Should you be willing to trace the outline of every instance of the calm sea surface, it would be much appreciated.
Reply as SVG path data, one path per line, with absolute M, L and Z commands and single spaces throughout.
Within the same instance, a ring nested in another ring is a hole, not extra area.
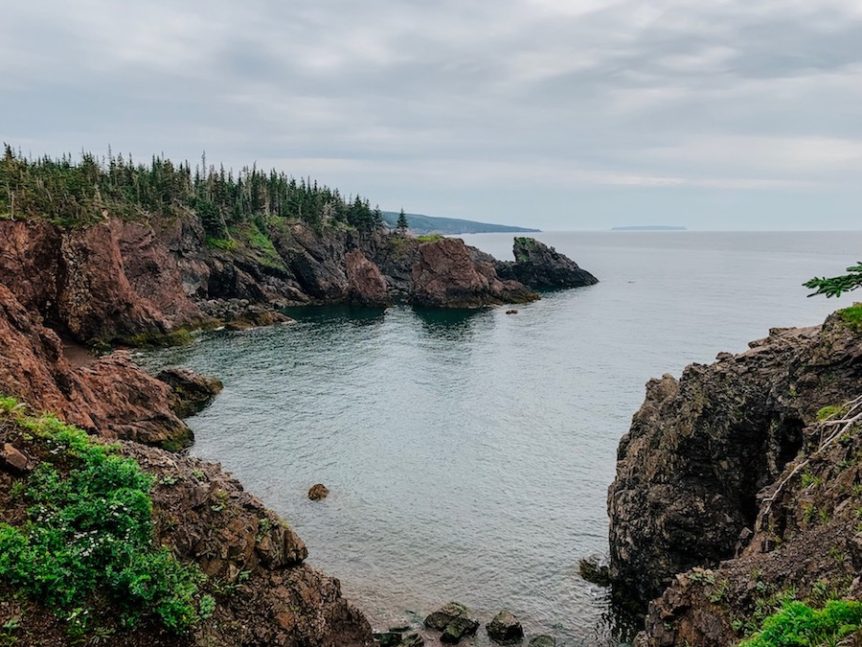
M 294 311 L 295 325 L 205 336 L 194 346 L 145 355 L 147 366 L 184 365 L 222 378 L 226 388 L 209 409 L 188 421 L 198 436 L 192 454 L 220 462 L 295 527 L 310 547 L 310 563 L 341 579 L 345 591 L 379 626 L 416 620 L 451 598 L 466 603 L 486 619 L 505 606 L 521 618 L 528 632 L 552 633 L 566 646 L 611 643 L 605 591 L 583 581 L 577 573 L 580 557 L 607 551 L 606 489 L 613 478 L 616 445 L 643 397 L 645 381 L 668 371 L 677 375 L 688 362 L 710 362 L 719 351 L 740 351 L 771 327 L 817 324 L 832 310 L 853 300 L 806 299 L 801 282 L 814 274 L 836 274 L 862 257 L 862 233 L 549 232 L 535 236 L 570 256 L 601 279 L 597 286 L 551 294 L 507 317 L 502 308 L 471 312 L 434 312 L 398 307 L 383 311 L 331 308 Z M 465 235 L 465 240 L 502 259 L 511 257 L 511 234 Z M 325 482 L 332 494 L 321 504 L 306 500 L 307 488 Z

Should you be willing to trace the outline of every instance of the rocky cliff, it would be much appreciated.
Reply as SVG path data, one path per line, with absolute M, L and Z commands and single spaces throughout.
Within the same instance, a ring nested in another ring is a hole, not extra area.
M 582 287 L 597 284 L 599 280 L 589 272 L 581 268 L 577 263 L 543 243 L 532 238 L 524 237 L 515 237 L 513 248 L 515 261 L 496 261 L 497 274 L 502 278 L 517 281 L 532 289 L 541 290 Z
M 732 645 L 749 633 L 789 595 L 818 607 L 829 599 L 858 598 L 862 590 L 857 577 L 862 561 L 859 513 L 862 508 L 862 415 L 862 333 L 851 315 L 858 307 L 834 314 L 820 327 L 772 330 L 768 338 L 751 343 L 748 351 L 737 355 L 721 354 L 715 364 L 688 366 L 679 380 L 669 376 L 649 382 L 645 401 L 620 444 L 616 478 L 609 492 L 611 571 L 617 593 L 631 595 L 649 607 L 640 645 Z
M 528 259 L 505 267 L 457 239 L 424 240 L 382 230 L 367 232 L 334 227 L 320 232 L 305 224 L 278 220 L 266 231 L 238 228 L 232 240 L 207 239 L 196 215 L 191 213 L 126 220 L 111 218 L 94 225 L 67 229 L 43 220 L 0 221 L 0 282 L 12 291 L 25 309 L 42 315 L 46 325 L 65 337 L 81 342 L 144 343 L 181 328 L 236 322 L 239 326 L 271 323 L 280 319 L 278 307 L 314 303 L 353 303 L 380 307 L 396 302 L 438 307 L 478 307 L 539 298 L 530 288 L 570 287 L 589 283 L 572 276 L 588 276 L 576 264 L 539 243 L 518 243 L 531 249 Z

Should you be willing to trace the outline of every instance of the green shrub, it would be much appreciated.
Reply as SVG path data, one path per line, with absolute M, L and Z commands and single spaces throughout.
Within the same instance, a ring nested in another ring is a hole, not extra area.
M 206 237 L 206 245 L 211 248 L 220 249 L 224 251 L 234 251 L 237 247 L 236 241 L 229 239 L 210 237 Z
M 425 243 L 436 242 L 443 239 L 445 237 L 440 234 L 435 234 L 426 234 L 415 237 L 421 243 Z
M 856 601 L 840 600 L 832 600 L 821 609 L 813 609 L 806 604 L 798 601 L 788 601 L 783 604 L 780 610 L 765 619 L 759 632 L 747 640 L 742 642 L 740 647 L 814 647 L 826 644 L 833 644 L 842 638 L 858 630 L 862 621 L 862 603 Z
M 837 418 L 843 414 L 844 408 L 840 405 L 827 405 L 818 410 L 816 415 L 817 421 L 821 422 L 835 418 Z
M 169 630 L 180 634 L 194 626 L 201 617 L 198 609 L 199 585 L 206 579 L 196 566 L 181 565 L 168 550 L 155 544 L 150 491 L 153 481 L 134 460 L 116 454 L 116 447 L 95 442 L 84 432 L 51 416 L 32 417 L 16 414 L 16 423 L 48 444 L 50 451 L 26 481 L 24 500 L 29 504 L 26 521 L 20 527 L 0 522 L 0 579 L 68 618 L 75 618 L 76 631 L 83 630 L 80 623 L 90 616 L 97 600 L 106 600 L 119 610 L 119 622 L 131 628 L 147 617 L 155 617 Z M 201 598 L 202 611 L 211 614 L 214 602 Z
M 854 304 L 853 306 L 840 310 L 839 313 L 842 319 L 848 326 L 857 331 L 862 331 L 862 304 Z

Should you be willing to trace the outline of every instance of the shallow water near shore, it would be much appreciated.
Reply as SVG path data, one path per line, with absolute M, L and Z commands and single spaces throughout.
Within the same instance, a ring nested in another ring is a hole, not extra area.
M 550 294 L 508 316 L 504 307 L 471 312 L 427 311 L 398 306 L 385 311 L 334 307 L 291 310 L 298 323 L 237 333 L 209 334 L 192 346 L 141 355 L 145 366 L 183 365 L 221 377 L 226 387 L 211 407 L 189 421 L 197 436 L 192 454 L 220 462 L 297 530 L 310 547 L 310 563 L 341 579 L 345 591 L 379 627 L 417 620 L 451 599 L 468 604 L 486 622 L 502 607 L 515 612 L 529 633 L 551 633 L 564 645 L 617 644 L 604 590 L 579 578 L 578 559 L 607 551 L 606 490 L 614 475 L 616 446 L 643 397 L 645 380 L 669 371 L 677 375 L 690 362 L 710 362 L 719 351 L 737 352 L 775 326 L 812 325 L 853 300 L 806 299 L 801 283 L 812 275 L 836 274 L 862 257 L 862 233 L 573 232 L 536 234 L 598 276 L 599 285 Z M 511 258 L 511 234 L 464 235 L 464 240 L 500 258 Z M 332 493 L 324 502 L 308 502 L 305 492 L 316 482 L 326 483 Z M 482 629 L 475 644 L 487 644 Z

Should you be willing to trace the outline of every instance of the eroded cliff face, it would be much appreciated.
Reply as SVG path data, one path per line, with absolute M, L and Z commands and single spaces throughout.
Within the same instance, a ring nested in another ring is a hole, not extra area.
M 646 400 L 620 444 L 617 476 L 609 492 L 611 574 L 617 591 L 650 603 L 640 645 L 733 645 L 774 609 L 781 596 L 791 593 L 814 604 L 836 597 L 858 597 L 862 590 L 856 577 L 862 562 L 862 535 L 858 531 L 858 510 L 862 509 L 862 443 L 858 421 L 842 428 L 842 440 L 823 446 L 837 425 L 817 419 L 834 413 L 833 422 L 848 413 L 840 408 L 862 394 L 862 333 L 836 313 L 819 328 L 773 330 L 768 338 L 750 344 L 750 350 L 737 355 L 721 354 L 715 364 L 689 366 L 678 381 L 669 376 L 648 383 Z

